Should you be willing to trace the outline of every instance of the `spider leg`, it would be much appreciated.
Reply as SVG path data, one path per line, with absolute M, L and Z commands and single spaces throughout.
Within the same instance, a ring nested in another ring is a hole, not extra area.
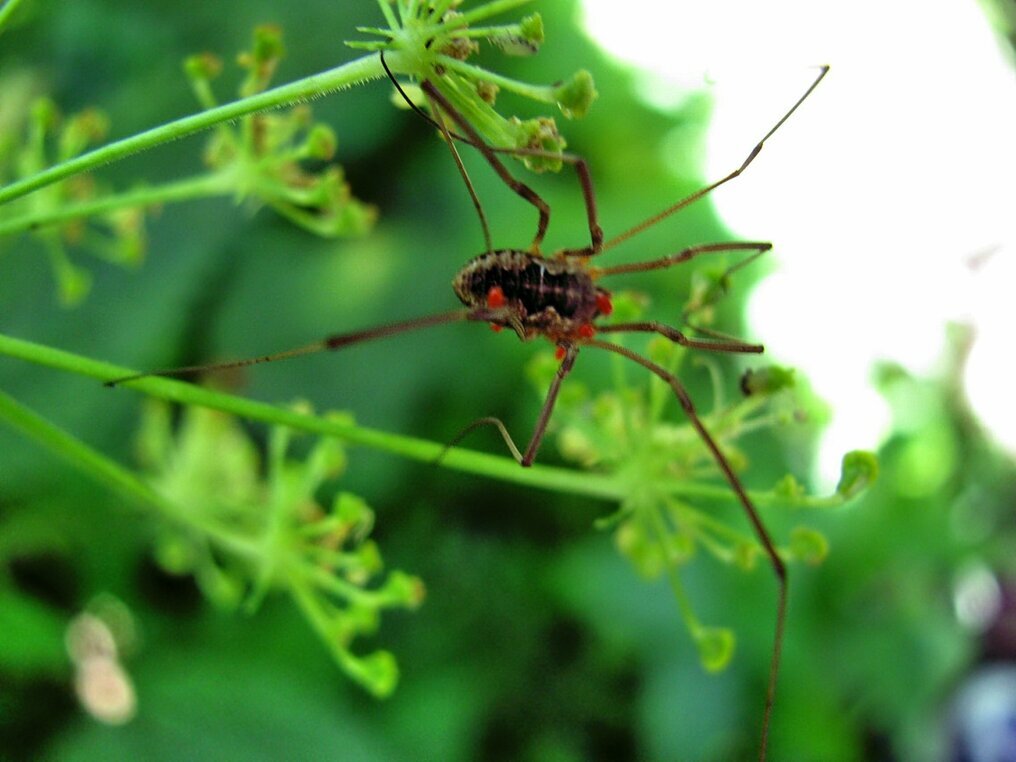
M 757 538 L 769 559 L 778 584 L 777 610 L 773 646 L 761 733 L 760 750 L 760 759 L 765 760 L 770 723 L 783 644 L 788 592 L 787 570 L 758 512 L 726 457 L 702 422 L 685 387 L 675 375 L 648 359 L 620 345 L 596 340 L 589 340 L 584 344 L 619 354 L 639 364 L 654 374 L 670 386 L 689 420 L 710 452 L 724 477 L 742 505 Z
M 532 465 L 545 434 L 562 382 L 572 369 L 578 353 L 578 346 L 574 344 L 559 344 L 565 353 L 560 365 L 552 381 L 531 437 L 524 453 L 519 450 L 503 422 L 497 417 L 484 417 L 472 422 L 455 436 L 447 445 L 438 458 L 438 462 L 443 458 L 449 449 L 457 444 L 471 432 L 483 426 L 490 425 L 496 428 L 515 460 L 524 468 Z
M 656 321 L 641 321 L 637 322 L 600 325 L 596 327 L 597 333 L 642 332 L 657 333 L 676 343 L 689 348 L 720 352 L 758 354 L 764 352 L 764 347 L 759 344 L 753 344 L 741 341 L 735 338 L 722 336 L 718 334 L 707 340 L 694 339 L 688 337 L 678 329 Z
M 705 254 L 738 251 L 751 251 L 756 253 L 727 269 L 724 275 L 728 275 L 753 261 L 762 254 L 772 249 L 772 244 L 768 242 L 735 242 L 705 243 L 691 246 L 676 253 L 654 260 L 619 265 L 603 268 L 593 268 L 591 272 L 595 277 L 610 275 L 634 273 L 668 268 L 682 264 Z
M 374 340 L 428 327 L 465 320 L 474 319 L 475 310 L 460 309 L 456 310 L 384 325 L 368 329 L 333 335 L 311 344 L 270 354 L 227 362 L 188 366 L 150 371 L 123 377 L 104 382 L 104 386 L 111 387 L 151 376 L 188 376 L 200 373 L 245 367 L 257 364 L 267 363 L 320 352 L 338 350 L 353 344 Z
M 603 249 L 609 249 L 635 236 L 641 232 L 686 207 L 742 174 L 762 150 L 765 143 L 790 117 L 811 94 L 829 71 L 829 65 L 819 66 L 820 72 L 809 87 L 753 148 L 740 166 L 720 179 L 702 188 L 611 239 L 603 245 Z
M 573 166 L 579 179 L 587 214 L 591 242 L 588 247 L 560 252 L 561 255 L 590 256 L 600 251 L 604 236 L 598 218 L 594 187 L 588 164 L 585 159 L 574 154 L 553 152 L 534 148 L 495 147 L 486 143 L 465 118 L 432 83 L 425 81 L 420 85 L 430 102 L 432 117 L 421 110 L 407 95 L 387 65 L 382 51 L 380 55 L 383 68 L 397 90 L 413 111 L 440 130 L 449 144 L 455 139 L 475 147 L 505 183 L 517 194 L 536 207 L 539 213 L 538 230 L 531 245 L 532 251 L 538 251 L 549 224 L 550 209 L 548 204 L 526 184 L 514 178 L 495 154 L 501 153 L 559 160 Z M 466 182 L 471 196 L 480 216 L 489 252 L 490 247 L 487 223 L 474 190 L 457 153 L 452 149 L 455 160 Z M 441 109 L 453 119 L 465 135 L 449 130 L 438 112 L 433 106 L 433 102 L 439 103 Z

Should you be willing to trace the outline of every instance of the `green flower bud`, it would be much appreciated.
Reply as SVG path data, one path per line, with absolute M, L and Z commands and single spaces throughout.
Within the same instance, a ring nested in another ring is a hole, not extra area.
M 568 118 L 581 118 L 587 113 L 592 103 L 598 96 L 592 76 L 587 70 L 580 70 L 569 79 L 555 88 L 555 99 L 564 116 Z
M 694 633 L 696 643 L 702 665 L 708 672 L 719 672 L 726 668 L 733 656 L 736 644 L 735 634 L 727 628 L 719 628 L 705 627 Z
M 860 494 L 875 482 L 878 476 L 878 462 L 874 454 L 866 451 L 851 451 L 844 456 L 841 469 L 841 477 L 836 489 L 837 494 L 848 500 Z
M 816 530 L 806 527 L 796 527 L 791 531 L 790 544 L 790 552 L 796 558 L 813 565 L 817 565 L 823 562 L 829 553 L 829 544 L 825 536 Z
M 752 396 L 759 395 L 766 396 L 771 395 L 783 389 L 794 387 L 794 369 L 788 369 L 773 365 L 757 369 L 748 369 L 742 377 L 740 384 L 741 390 L 745 396 Z

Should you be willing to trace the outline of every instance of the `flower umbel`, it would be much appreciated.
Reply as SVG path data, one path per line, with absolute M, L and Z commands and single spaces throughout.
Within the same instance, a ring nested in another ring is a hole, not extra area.
M 375 632 L 382 611 L 389 608 L 414 608 L 422 602 L 424 590 L 421 580 L 396 570 L 383 575 L 383 561 L 376 545 L 370 538 L 375 516 L 362 499 L 340 491 L 326 508 L 315 497 L 345 469 L 345 448 L 334 438 L 321 438 L 313 444 L 305 458 L 297 461 L 288 455 L 293 431 L 283 426 L 272 427 L 264 469 L 255 446 L 235 419 L 218 412 L 189 407 L 174 433 L 167 405 L 151 404 L 140 431 L 140 451 L 151 485 L 177 512 L 164 527 L 156 547 L 157 561 L 172 574 L 192 574 L 205 595 L 216 605 L 253 611 L 268 592 L 279 588 L 290 595 L 346 673 L 377 696 L 387 696 L 394 690 L 399 673 L 394 657 L 385 650 L 358 656 L 352 649 L 354 639 Z
M 552 117 L 541 117 L 525 120 L 502 116 L 494 109 L 497 93 L 506 90 L 543 103 L 556 104 L 566 118 L 583 117 L 597 95 L 590 72 L 581 70 L 565 81 L 549 85 L 535 85 L 518 81 L 493 72 L 469 62 L 484 40 L 509 55 L 529 55 L 537 52 L 544 39 L 543 23 L 539 14 L 532 14 L 513 24 L 490 26 L 478 24 L 493 16 L 513 9 L 531 0 L 494 0 L 460 12 L 458 0 L 377 0 L 389 27 L 359 27 L 358 31 L 382 37 L 381 41 L 346 43 L 354 48 L 386 52 L 393 71 L 432 83 L 491 145 L 499 148 L 532 149 L 560 154 L 566 144 Z M 522 161 L 531 169 L 557 171 L 562 163 L 551 156 L 525 156 Z
M 205 151 L 205 160 L 216 172 L 231 177 L 237 197 L 266 204 L 294 223 L 318 235 L 328 237 L 363 234 L 369 230 L 377 216 L 374 208 L 353 198 L 339 166 L 332 163 L 337 147 L 337 139 L 333 130 L 325 124 L 312 122 L 310 106 L 301 104 L 284 111 L 253 114 L 242 118 L 237 125 L 223 124 L 217 127 Z M 237 63 L 248 72 L 239 89 L 240 97 L 248 97 L 267 89 L 284 51 L 281 30 L 266 24 L 255 29 L 252 49 L 239 54 Z M 207 53 L 190 57 L 185 63 L 185 70 L 198 100 L 205 109 L 212 109 L 218 104 L 210 83 L 223 69 L 218 59 Z
M 696 644 L 703 667 L 710 671 L 722 670 L 733 656 L 736 640 L 730 629 L 703 625 L 697 617 L 677 571 L 691 560 L 700 548 L 719 561 L 749 571 L 765 563 L 767 553 L 740 514 L 720 513 L 721 504 L 735 501 L 735 495 L 726 485 L 713 483 L 718 471 L 714 457 L 677 405 L 672 391 L 654 376 L 639 384 L 631 384 L 618 372 L 616 390 L 595 396 L 574 379 L 562 390 L 555 411 L 558 445 L 565 458 L 613 474 L 628 486 L 616 513 L 598 522 L 599 527 L 612 529 L 617 547 L 645 578 L 666 575 L 688 630 Z M 747 466 L 747 455 L 736 446 L 739 439 L 754 430 L 793 426 L 801 420 L 792 371 L 776 367 L 760 368 L 743 379 L 744 396 L 727 401 L 718 367 L 695 352 L 661 338 L 650 339 L 646 353 L 657 364 L 676 374 L 690 357 L 711 372 L 714 390 L 712 410 L 700 417 L 737 471 Z M 854 498 L 873 482 L 877 471 L 872 454 L 855 452 L 845 455 L 842 482 L 832 496 L 812 497 L 792 475 L 786 475 L 768 491 L 750 491 L 751 499 L 758 507 L 832 508 Z M 829 551 L 825 536 L 804 525 L 791 529 L 788 543 L 777 542 L 777 551 L 785 561 L 819 564 Z M 613 319 L 624 322 L 638 318 L 646 301 L 623 293 L 615 294 Z M 550 354 L 538 356 L 530 367 L 530 376 L 543 394 L 558 366 Z M 685 311 L 685 318 L 704 329 L 712 313 L 713 298 Z
M 68 219 L 57 225 L 30 228 L 33 236 L 46 251 L 56 280 L 59 299 L 64 306 L 75 306 L 86 296 L 91 286 L 91 277 L 88 271 L 72 261 L 69 250 L 80 249 L 106 261 L 125 266 L 140 264 L 146 245 L 142 207 L 112 209 L 87 218 Z M 95 109 L 86 109 L 65 117 L 51 100 L 40 97 L 25 111 L 23 124 L 12 125 L 6 141 L 0 139 L 0 186 L 15 178 L 28 177 L 53 163 L 73 158 L 103 139 L 109 128 L 107 116 Z M 4 206 L 0 212 L 0 227 L 5 221 L 24 216 L 40 217 L 69 206 L 89 203 L 108 192 L 87 173 L 60 184 L 47 188 L 16 204 Z M 19 94 L 8 89 L 17 87 L 15 80 L 0 84 L 0 99 Z M 20 130 L 23 136 L 20 143 L 15 139 Z

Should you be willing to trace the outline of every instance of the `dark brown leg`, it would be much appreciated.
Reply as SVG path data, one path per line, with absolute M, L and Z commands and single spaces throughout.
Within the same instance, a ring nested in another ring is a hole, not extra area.
M 540 196 L 527 185 L 513 177 L 502 162 L 482 139 L 465 117 L 458 112 L 441 92 L 431 82 L 423 81 L 420 86 L 426 94 L 437 103 L 444 112 L 449 115 L 468 138 L 468 142 L 476 147 L 506 185 L 522 198 L 537 208 L 539 215 L 537 231 L 530 248 L 537 253 L 549 226 L 550 207 Z
M 782 649 L 788 591 L 788 582 L 786 568 L 758 512 L 725 456 L 699 418 L 692 401 L 683 385 L 674 375 L 655 363 L 620 345 L 590 339 L 586 344 L 619 354 L 641 365 L 657 376 L 671 387 L 689 420 L 709 450 L 729 485 L 742 505 L 758 540 L 768 557 L 778 583 L 778 599 L 774 639 L 761 733 L 759 759 L 765 760 L 768 736 Z
M 703 254 L 738 251 L 752 251 L 756 253 L 726 270 L 726 276 L 738 269 L 745 266 L 762 254 L 772 249 L 772 244 L 768 242 L 720 242 L 698 245 L 689 247 L 677 253 L 655 260 L 620 265 L 604 268 L 595 268 L 592 272 L 595 277 L 641 272 L 672 267 L 689 261 Z
M 457 444 L 471 432 L 483 426 L 490 425 L 496 428 L 515 460 L 523 467 L 531 467 L 541 444 L 563 380 L 572 369 L 578 352 L 578 345 L 565 346 L 565 355 L 550 386 L 532 435 L 524 453 L 519 450 L 503 422 L 495 417 L 484 417 L 473 422 L 456 435 L 445 447 L 438 459 L 439 462 L 449 449 Z
M 597 332 L 602 333 L 615 332 L 646 332 L 657 333 L 683 346 L 695 349 L 733 353 L 746 353 L 759 354 L 765 351 L 761 344 L 752 344 L 728 337 L 715 337 L 708 340 L 701 340 L 690 338 L 677 329 L 655 321 L 641 321 L 639 322 L 599 325 L 596 328 Z
M 435 117 L 432 121 L 436 124 L 443 135 L 451 153 L 454 161 L 465 184 L 479 218 L 483 233 L 486 253 L 493 252 L 492 240 L 489 225 L 481 203 L 449 131 L 444 121 L 429 95 L 425 92 L 430 109 Z
M 540 445 L 541 444 L 563 380 L 572 369 L 578 353 L 578 345 L 566 345 L 565 350 L 565 355 L 549 388 L 547 396 L 538 418 L 535 428 L 525 452 L 520 462 L 523 467 L 528 467 L 533 463 Z
M 822 66 L 818 75 L 805 92 L 754 147 L 739 167 L 719 180 L 708 185 L 615 237 L 603 245 L 603 249 L 609 249 L 625 241 L 689 205 L 721 186 L 739 176 L 751 163 L 761 151 L 764 144 L 786 121 L 810 95 L 829 71 L 829 66 Z
M 468 137 L 447 129 L 443 120 L 437 121 L 419 109 L 407 95 L 387 65 L 382 50 L 380 57 L 382 65 L 389 79 L 412 110 L 439 129 L 451 145 L 451 138 L 470 144 L 479 150 L 506 184 L 526 200 L 535 205 L 540 213 L 540 222 L 533 246 L 537 250 L 549 224 L 549 206 L 533 191 L 510 175 L 504 165 L 495 157 L 496 153 L 557 159 L 574 166 L 579 179 L 587 212 L 591 243 L 588 248 L 564 251 L 561 255 L 591 255 L 599 252 L 603 239 L 603 232 L 599 224 L 592 180 L 587 162 L 579 156 L 565 153 L 560 154 L 539 149 L 503 148 L 488 145 L 441 93 L 434 95 L 435 87 L 429 83 L 423 88 L 428 98 L 439 102 L 446 113 L 468 133 Z M 489 230 L 477 197 L 457 154 L 453 149 L 454 157 L 480 215 L 489 252 Z M 438 111 L 430 104 L 431 111 L 440 120 Z
M 337 350 L 358 343 L 387 337 L 415 330 L 448 323 L 473 319 L 474 311 L 466 309 L 452 311 L 390 324 L 364 330 L 330 336 L 312 344 L 267 355 L 221 363 L 189 366 L 145 372 L 105 382 L 104 386 L 111 387 L 151 376 L 184 376 L 207 372 L 245 367 L 257 364 L 272 362 L 324 351 Z

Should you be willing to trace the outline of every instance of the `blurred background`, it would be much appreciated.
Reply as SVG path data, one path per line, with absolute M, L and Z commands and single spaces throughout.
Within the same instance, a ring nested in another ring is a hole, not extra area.
M 876 488 L 850 507 L 807 517 L 832 544 L 823 566 L 793 568 L 788 630 L 771 742 L 772 758 L 810 760 L 1001 759 L 956 751 L 956 726 L 973 723 L 980 743 L 1013 744 L 1013 660 L 1016 655 L 1016 525 L 1014 521 L 1016 416 L 1010 393 L 1016 112 L 1011 3 L 824 2 L 714 3 L 536 2 L 548 40 L 536 58 L 510 59 L 485 49 L 480 60 L 523 81 L 550 82 L 589 68 L 601 97 L 583 121 L 558 120 L 571 150 L 590 159 L 608 238 L 733 167 L 815 77 L 814 64 L 832 64 L 829 76 L 741 179 L 606 256 L 619 263 L 663 256 L 692 243 L 735 237 L 774 241 L 774 254 L 742 276 L 725 304 L 737 334 L 764 341 L 774 359 L 797 368 L 823 403 L 809 412 L 825 425 L 747 441 L 749 486 L 788 471 L 820 491 L 832 489 L 840 456 L 850 448 L 879 450 L 882 472 Z M 429 595 L 418 612 L 387 614 L 375 641 L 398 656 L 402 682 L 392 698 L 378 702 L 344 678 L 290 601 L 273 596 L 252 616 L 215 609 L 189 578 L 169 575 L 152 561 L 153 520 L 9 428 L 0 437 L 0 725 L 0 758 L 263 758 L 499 760 L 728 759 L 753 756 L 769 660 L 774 583 L 764 566 L 749 575 L 700 557 L 681 571 L 701 618 L 734 628 L 739 650 L 726 672 L 705 674 L 666 584 L 644 582 L 593 523 L 613 506 L 484 480 L 356 449 L 339 486 L 364 497 L 378 513 L 375 535 L 389 565 L 421 576 Z M 342 331 L 450 309 L 452 275 L 483 246 L 479 225 L 445 148 L 419 119 L 391 106 L 389 85 L 379 81 L 314 101 L 314 116 L 338 132 L 338 155 L 355 195 L 379 208 L 377 227 L 363 238 L 317 239 L 273 213 L 219 200 L 170 205 L 149 222 L 146 261 L 132 270 L 71 252 L 94 280 L 88 297 L 72 309 L 60 306 L 45 249 L 26 235 L 0 241 L 0 331 L 130 367 L 149 368 L 260 354 Z M 47 93 L 66 114 L 94 105 L 110 115 L 114 140 L 197 110 L 180 61 L 208 49 L 228 62 L 218 92 L 226 100 L 238 78 L 229 63 L 261 22 L 282 27 L 288 52 L 276 81 L 290 81 L 353 59 L 354 26 L 382 24 L 375 2 L 25 2 L 0 40 L 0 130 L 15 130 L 14 105 Z M 479 415 L 501 415 L 513 432 L 529 432 L 541 401 L 524 370 L 539 347 L 464 324 L 256 369 L 241 376 L 238 394 L 265 401 L 309 400 L 317 410 L 348 410 L 365 426 L 444 442 Z M 141 394 L 0 358 L 0 388 L 123 464 L 134 464 Z M 63 641 L 69 624 L 98 597 L 133 622 L 137 644 L 125 664 L 138 701 L 133 720 L 111 726 L 81 708 Z M 107 167 L 100 180 L 124 189 L 199 172 L 205 136 L 195 136 Z M 466 156 L 499 246 L 522 246 L 531 236 L 535 215 L 472 156 Z M 547 248 L 581 245 L 587 235 L 578 184 L 568 171 L 531 180 L 554 208 Z M 675 270 L 630 279 L 661 311 L 687 293 L 689 275 Z M 609 367 L 585 356 L 574 375 L 591 387 L 607 383 Z M 547 112 L 505 95 L 498 108 L 525 117 Z M 494 437 L 477 434 L 468 446 L 500 452 Z M 561 461 L 550 438 L 540 459 Z M 707 373 L 689 386 L 708 396 Z M 740 365 L 728 365 L 731 394 Z

